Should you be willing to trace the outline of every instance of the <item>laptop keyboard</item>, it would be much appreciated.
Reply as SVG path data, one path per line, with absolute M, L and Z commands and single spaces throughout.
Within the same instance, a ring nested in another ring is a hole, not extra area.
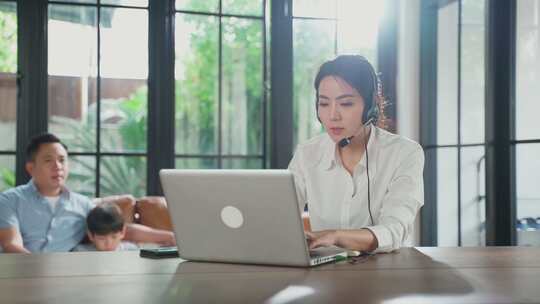
M 340 248 L 334 247 L 320 247 L 322 248 L 317 248 L 309 251 L 310 257 L 313 258 L 321 257 L 325 256 L 334 255 L 340 253 L 344 251 L 345 250 Z

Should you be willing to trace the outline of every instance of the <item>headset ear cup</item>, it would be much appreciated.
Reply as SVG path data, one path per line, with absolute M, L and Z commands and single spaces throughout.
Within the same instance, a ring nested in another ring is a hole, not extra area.
M 377 123 L 379 116 L 379 109 L 375 101 L 373 101 L 373 105 L 367 110 L 369 111 L 364 112 L 362 123 L 365 124 L 369 122 L 374 125 Z

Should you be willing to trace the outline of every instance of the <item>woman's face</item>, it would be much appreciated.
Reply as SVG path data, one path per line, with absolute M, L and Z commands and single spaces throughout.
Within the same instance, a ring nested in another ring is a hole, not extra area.
M 357 90 L 352 87 L 345 81 L 341 78 L 337 76 L 327 76 L 320 81 L 318 100 L 318 115 L 326 131 L 330 136 L 334 142 L 338 142 L 344 138 L 356 135 L 362 130 L 362 116 L 365 105 L 364 100 Z

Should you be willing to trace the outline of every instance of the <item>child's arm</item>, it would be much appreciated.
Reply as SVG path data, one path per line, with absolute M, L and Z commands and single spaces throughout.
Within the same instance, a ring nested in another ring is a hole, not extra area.
M 176 245 L 174 234 L 170 231 L 151 228 L 143 225 L 131 223 L 132 224 L 127 224 L 125 237 L 123 238 L 126 240 L 138 243 L 140 242 L 155 243 L 159 244 L 163 246 L 172 246 Z

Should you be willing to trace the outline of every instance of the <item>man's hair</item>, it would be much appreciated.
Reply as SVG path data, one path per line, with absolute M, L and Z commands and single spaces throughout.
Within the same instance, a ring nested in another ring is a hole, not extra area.
M 105 203 L 98 205 L 93 209 L 89 213 L 87 217 L 87 228 L 89 232 L 93 235 L 105 235 L 122 231 L 124 224 L 124 220 L 120 208 L 116 204 L 112 203 Z
M 51 143 L 59 143 L 65 148 L 66 152 L 68 149 L 66 145 L 60 141 L 60 139 L 54 135 L 50 133 L 44 133 L 37 135 L 32 138 L 27 146 L 26 151 L 27 161 L 34 161 L 37 153 L 38 152 L 41 145 Z

